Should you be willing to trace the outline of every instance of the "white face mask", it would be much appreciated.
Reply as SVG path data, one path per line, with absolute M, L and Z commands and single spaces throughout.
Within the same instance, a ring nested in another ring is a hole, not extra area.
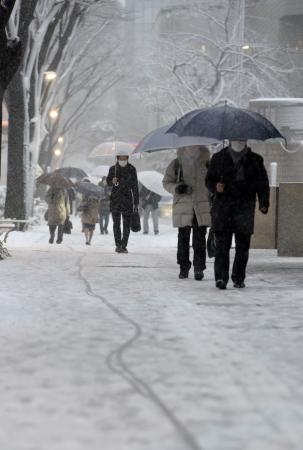
M 246 146 L 246 141 L 231 141 L 230 144 L 231 148 L 236 152 L 241 152 Z
M 118 164 L 122 167 L 126 167 L 128 163 L 128 161 L 126 160 L 118 160 Z

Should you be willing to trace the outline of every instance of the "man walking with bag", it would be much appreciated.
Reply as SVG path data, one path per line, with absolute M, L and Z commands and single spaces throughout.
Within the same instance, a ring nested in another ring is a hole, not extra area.
M 117 254 L 118 253 L 128 253 L 127 247 L 130 233 L 132 216 L 134 212 L 138 207 L 139 201 L 139 196 L 137 174 L 136 168 L 130 164 L 128 155 L 121 154 L 117 156 L 116 164 L 110 168 L 107 180 L 108 186 L 112 187 L 110 207 L 111 209 L 113 221 L 113 228 Z M 123 221 L 123 236 L 121 230 L 121 217 Z
M 212 228 L 215 234 L 216 249 L 215 254 L 215 277 L 217 289 L 226 289 L 229 278 L 229 268 L 230 252 L 233 234 L 235 235 L 235 242 L 236 246 L 235 255 L 231 278 L 236 288 L 245 288 L 246 267 L 248 260 L 251 236 L 254 230 L 254 220 L 256 201 L 257 196 L 260 210 L 263 214 L 267 214 L 269 207 L 269 183 L 267 173 L 261 156 L 251 151 L 246 141 L 232 141 L 230 145 L 213 156 L 210 163 L 206 179 L 206 185 L 213 197 L 211 214 L 212 218 Z
M 207 190 L 205 186 L 205 178 L 207 170 L 207 163 L 209 159 L 209 152 L 207 148 L 202 146 L 191 146 L 182 148 L 178 150 L 178 158 L 171 162 L 166 171 L 163 181 L 163 185 L 166 190 L 173 195 L 173 226 L 178 228 L 178 241 L 177 262 L 180 266 L 179 278 L 184 279 L 188 278 L 190 269 L 192 264 L 190 260 L 190 242 L 191 232 L 193 237 L 192 241 L 194 254 L 193 261 L 195 279 L 201 281 L 204 276 L 204 271 L 206 267 L 206 235 L 207 227 L 210 226 L 210 210 Z

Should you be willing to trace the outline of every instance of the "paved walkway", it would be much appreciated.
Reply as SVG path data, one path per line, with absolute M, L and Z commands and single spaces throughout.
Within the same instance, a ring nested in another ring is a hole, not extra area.
M 252 251 L 246 290 L 217 291 L 214 286 L 212 261 L 208 267 L 204 281 L 178 280 L 175 262 L 175 235 L 165 226 L 160 236 L 132 236 L 129 255 L 113 254 L 112 236 L 96 236 L 91 248 L 83 245 L 83 237 L 78 230 L 60 246 L 48 246 L 46 230 L 41 229 L 28 233 L 14 233 L 10 248 L 13 258 L 1 262 L 0 325 L 0 449 L 7 450 L 303 450 L 303 259 L 278 259 L 274 252 Z

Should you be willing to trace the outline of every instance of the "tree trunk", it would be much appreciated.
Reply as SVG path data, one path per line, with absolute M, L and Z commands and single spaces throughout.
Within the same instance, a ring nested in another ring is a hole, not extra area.
M 5 208 L 5 218 L 14 218 L 23 220 L 28 218 L 29 211 L 28 209 L 27 186 L 27 178 L 29 162 L 28 159 L 28 143 L 25 139 L 25 132 L 24 132 L 26 121 L 26 109 L 22 75 L 19 71 L 9 86 L 7 98 L 7 104 L 9 111 L 9 115 L 15 119 L 10 122 L 8 133 L 8 146 L 9 148 L 7 166 L 7 192 Z

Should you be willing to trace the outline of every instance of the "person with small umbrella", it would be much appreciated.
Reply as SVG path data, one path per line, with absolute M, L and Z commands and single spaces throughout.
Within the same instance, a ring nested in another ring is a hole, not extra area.
M 98 222 L 98 217 L 100 201 L 100 197 L 95 193 L 90 194 L 87 188 L 87 193 L 83 195 L 83 199 L 78 209 L 82 213 L 81 217 L 81 221 L 83 226 L 83 230 L 85 237 L 86 245 L 91 245 L 92 238 L 94 233 L 96 223 Z M 88 178 L 84 178 L 81 183 L 91 183 Z M 85 189 L 81 188 L 83 192 L 86 192 Z
M 215 253 L 215 277 L 217 289 L 226 289 L 229 278 L 230 251 L 234 234 L 235 236 L 235 256 L 231 277 L 235 288 L 245 288 L 246 267 L 248 262 L 251 236 L 254 230 L 254 222 L 256 199 L 258 197 L 260 211 L 264 214 L 268 213 L 270 191 L 267 173 L 261 156 L 253 152 L 247 145 L 247 141 L 243 140 L 230 141 L 230 146 L 224 148 L 212 157 L 206 177 L 206 185 L 212 196 L 212 228 L 214 232 L 216 248 Z
M 208 194 L 205 184 L 205 179 L 209 157 L 209 151 L 207 147 L 203 146 L 191 146 L 182 148 L 178 150 L 178 158 L 171 162 L 166 171 L 163 181 L 163 185 L 166 190 L 173 195 L 173 226 L 178 228 L 178 241 L 177 262 L 180 267 L 179 279 L 184 279 L 188 278 L 190 269 L 192 264 L 190 260 L 190 238 L 192 233 L 193 239 L 192 241 L 194 254 L 193 261 L 195 279 L 199 281 L 203 279 L 206 266 L 206 237 L 207 227 L 210 226 L 210 211 Z
M 57 187 L 54 185 L 48 189 L 46 196 L 46 201 L 48 205 L 47 217 L 50 235 L 49 242 L 51 244 L 53 244 L 55 239 L 56 229 L 58 229 L 57 234 L 57 238 L 56 243 L 61 244 L 63 240 L 64 223 L 69 216 L 70 211 L 69 208 L 69 199 L 68 194 L 66 189 L 62 187 Z
M 116 247 L 115 251 L 118 253 L 128 253 L 127 247 L 130 233 L 131 223 L 131 218 L 132 214 L 139 204 L 139 197 L 137 173 L 136 168 L 129 163 L 129 157 L 127 152 L 119 151 L 120 154 L 117 155 L 115 166 L 110 167 L 107 179 L 108 186 L 112 187 L 111 200 L 110 204 L 113 221 L 113 228 Z M 121 217 L 123 221 L 123 236 L 121 230 Z
M 44 184 L 50 186 L 47 192 L 45 200 L 48 205 L 48 209 L 46 215 L 49 227 L 50 235 L 49 243 L 53 244 L 57 227 L 58 227 L 57 244 L 61 244 L 63 240 L 64 225 L 66 221 L 68 221 L 70 212 L 69 203 L 69 199 L 67 190 L 73 186 L 73 182 L 56 171 L 51 173 L 43 174 L 36 179 L 37 184 Z

